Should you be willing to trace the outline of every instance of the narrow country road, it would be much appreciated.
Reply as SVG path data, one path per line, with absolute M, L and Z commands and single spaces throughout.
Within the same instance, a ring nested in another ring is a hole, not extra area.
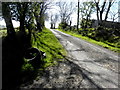
M 81 84 L 86 88 L 117 88 L 119 87 L 118 76 L 119 71 L 118 66 L 119 62 L 118 60 L 120 59 L 118 55 L 118 54 L 115 53 L 99 46 L 95 45 L 83 40 L 72 36 L 56 30 L 51 29 L 51 30 L 55 35 L 63 46 L 68 52 L 68 57 L 66 58 L 80 67 L 84 76 L 84 79 Z

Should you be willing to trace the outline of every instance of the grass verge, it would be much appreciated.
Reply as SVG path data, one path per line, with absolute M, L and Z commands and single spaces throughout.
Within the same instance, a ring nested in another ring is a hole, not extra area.
M 62 59 L 63 59 L 63 55 L 64 57 L 67 53 L 65 50 L 54 35 L 49 29 L 45 28 L 44 28 L 42 32 L 37 33 L 33 36 L 32 37 L 32 47 L 35 47 L 46 53 L 46 58 L 44 59 L 45 63 L 44 68 L 48 67 L 48 66 L 56 64 L 55 63 L 55 61 Z
M 92 39 L 85 36 L 83 36 L 77 33 L 70 31 L 65 31 L 61 29 L 56 29 L 58 30 L 73 36 L 80 38 L 89 42 L 92 43 L 99 45 L 113 51 L 120 53 L 120 48 L 114 47 L 111 46 L 103 42 L 97 41 Z

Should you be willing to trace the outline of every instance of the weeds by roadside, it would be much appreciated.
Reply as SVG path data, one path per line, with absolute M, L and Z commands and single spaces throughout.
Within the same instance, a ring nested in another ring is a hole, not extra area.
M 60 29 L 56 29 L 58 30 L 71 35 L 76 37 L 81 38 L 87 41 L 101 46 L 109 49 L 113 51 L 118 52 L 120 53 L 120 47 L 119 49 L 117 45 L 116 47 L 117 44 L 113 46 L 110 45 L 114 44 L 109 42 L 108 44 L 108 42 L 106 43 L 102 41 L 98 41 L 88 37 L 89 36 L 81 36 L 83 35 L 76 33 L 78 32 L 71 31 L 67 31 Z

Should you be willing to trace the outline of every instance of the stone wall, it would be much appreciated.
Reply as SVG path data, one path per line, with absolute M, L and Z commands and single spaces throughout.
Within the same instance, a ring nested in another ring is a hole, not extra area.
M 102 25 L 105 27 L 110 28 L 115 28 L 119 29 L 120 27 L 120 22 L 116 22 L 108 21 L 103 21 Z M 92 20 L 92 25 L 90 25 L 94 28 L 98 26 L 98 21 L 96 20 Z

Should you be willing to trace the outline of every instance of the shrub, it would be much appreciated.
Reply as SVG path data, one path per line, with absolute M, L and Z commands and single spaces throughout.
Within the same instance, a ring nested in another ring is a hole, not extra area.
M 69 25 L 65 22 L 61 22 L 58 27 L 60 29 L 64 29 Z

